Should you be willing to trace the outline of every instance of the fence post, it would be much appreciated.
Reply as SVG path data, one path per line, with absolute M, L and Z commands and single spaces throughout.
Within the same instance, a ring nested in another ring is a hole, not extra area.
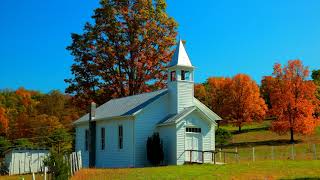
M 294 160 L 294 144 L 292 144 L 291 147 L 291 159 Z
M 314 160 L 317 160 L 316 145 L 317 144 L 313 144 L 314 158 Z
M 48 167 L 44 166 L 44 180 L 48 179 L 47 178 L 47 168 Z
M 82 167 L 82 160 L 81 151 L 76 152 L 78 153 L 78 163 L 79 161 L 78 166 L 79 164 L 79 169 L 83 168 Z
M 274 146 L 272 146 L 271 149 L 271 159 L 274 160 Z
M 222 161 L 222 151 L 221 153 L 222 149 L 220 147 L 219 152 L 219 159 L 221 163 Z
M 252 159 L 254 163 L 255 161 L 255 147 L 252 147 Z
M 239 156 L 237 146 L 235 149 L 236 154 L 235 155 L 236 162 L 239 163 Z
M 70 168 L 71 176 L 73 175 L 73 171 L 72 162 L 72 154 L 70 154 L 69 157 Z

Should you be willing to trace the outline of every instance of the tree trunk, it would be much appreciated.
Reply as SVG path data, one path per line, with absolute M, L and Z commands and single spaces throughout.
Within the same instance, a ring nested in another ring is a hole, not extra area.
M 292 144 L 294 144 L 294 134 L 292 126 L 290 129 L 290 133 L 291 137 L 290 142 Z
M 238 131 L 240 134 L 241 130 L 241 126 L 239 126 L 239 129 Z

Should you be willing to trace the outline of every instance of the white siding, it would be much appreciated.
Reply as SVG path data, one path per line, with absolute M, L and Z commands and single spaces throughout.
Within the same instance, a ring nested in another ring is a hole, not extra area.
M 177 125 L 176 123 L 177 139 L 177 145 L 176 143 L 177 150 L 176 152 L 177 160 L 176 164 L 179 165 L 180 165 L 184 164 L 185 160 L 185 121 L 180 121 Z
M 161 97 L 147 106 L 145 109 L 136 116 L 134 129 L 135 129 L 135 166 L 145 166 L 149 164 L 147 160 L 146 148 L 147 138 L 153 134 L 156 130 L 156 126 L 158 122 L 165 118 L 168 114 L 169 109 L 168 104 L 169 98 L 168 94 L 166 94 Z
M 197 127 L 201 128 L 202 140 L 203 144 L 202 145 L 202 149 L 203 151 L 214 150 L 214 126 L 210 123 L 203 117 L 199 113 L 195 111 L 186 117 L 181 121 L 177 124 L 177 164 L 180 165 L 184 163 L 185 161 L 185 134 L 186 136 L 185 128 L 188 126 Z M 205 163 L 207 162 L 211 162 L 212 155 L 209 153 L 205 153 L 204 155 L 204 159 Z
M 133 155 L 134 145 L 133 141 L 134 135 L 133 130 L 134 124 L 134 120 L 122 120 L 116 119 L 114 120 L 98 121 L 96 125 L 96 168 L 109 167 L 134 167 L 134 153 Z M 123 125 L 123 148 L 119 150 L 118 137 L 118 129 L 119 125 Z M 105 148 L 103 151 L 101 148 L 101 129 L 103 126 L 105 129 Z
M 193 102 L 194 92 L 194 84 L 193 82 L 185 81 L 178 81 L 177 89 L 178 91 L 178 112 L 181 112 L 184 108 L 194 106 Z
M 176 142 L 176 128 L 175 124 L 171 124 L 173 125 L 158 127 L 158 131 L 163 143 L 164 157 L 164 163 L 167 165 L 175 165 L 176 163 Z
M 169 82 L 168 87 L 169 100 L 168 98 L 169 106 L 169 113 L 172 114 L 176 114 L 178 111 L 178 104 L 177 87 L 177 82 Z
M 76 152 L 81 151 L 82 165 L 84 167 L 89 167 L 89 153 L 85 148 L 85 131 L 90 129 L 88 123 L 86 124 L 77 125 L 76 130 L 75 148 Z

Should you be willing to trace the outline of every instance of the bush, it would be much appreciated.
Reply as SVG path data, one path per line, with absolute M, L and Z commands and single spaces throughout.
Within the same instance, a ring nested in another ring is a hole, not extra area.
M 68 161 L 67 158 L 64 158 L 64 155 L 56 152 L 55 151 L 51 151 L 49 155 L 44 161 L 44 165 L 48 167 L 49 172 L 52 173 L 52 180 L 65 180 L 69 179 L 70 175 L 70 166 Z
M 220 147 L 227 144 L 230 139 L 231 139 L 232 135 L 229 131 L 221 128 L 218 128 L 215 133 L 215 136 L 216 144 L 219 148 Z
M 159 133 L 155 133 L 150 137 L 148 137 L 147 144 L 147 158 L 149 162 L 153 165 L 157 166 L 161 164 L 163 161 L 164 157 L 163 148 L 163 144 L 159 136 Z

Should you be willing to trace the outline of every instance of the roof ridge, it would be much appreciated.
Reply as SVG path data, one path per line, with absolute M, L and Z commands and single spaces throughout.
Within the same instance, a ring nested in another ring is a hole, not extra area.
M 160 91 L 164 91 L 168 89 L 167 88 L 163 88 L 165 89 L 162 89 L 154 91 L 148 92 L 144 92 L 142 93 L 129 96 L 126 96 L 118 98 L 111 99 L 107 102 L 121 99 L 123 99 L 136 96 L 142 95 L 146 94 L 153 93 Z

